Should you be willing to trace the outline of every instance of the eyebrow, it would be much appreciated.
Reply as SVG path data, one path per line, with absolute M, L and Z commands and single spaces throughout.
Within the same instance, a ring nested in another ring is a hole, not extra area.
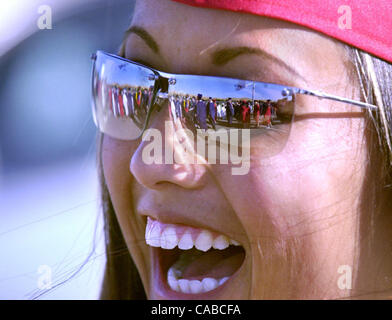
M 147 45 L 153 52 L 159 54 L 160 50 L 159 46 L 155 40 L 151 35 L 151 34 L 147 32 L 144 28 L 137 26 L 133 26 L 131 27 L 125 31 L 124 36 L 124 41 L 130 34 L 134 34 L 140 37 Z
M 212 63 L 217 66 L 223 66 L 232 60 L 242 55 L 247 54 L 252 54 L 260 56 L 265 59 L 273 62 L 278 64 L 291 73 L 296 76 L 304 80 L 305 80 L 303 76 L 290 66 L 280 59 L 258 48 L 254 48 L 243 46 L 238 47 L 226 48 L 216 50 L 212 54 Z M 126 39 L 130 34 L 134 34 L 140 37 L 155 54 L 160 54 L 160 49 L 158 44 L 149 32 L 147 32 L 144 28 L 135 25 L 126 30 L 124 34 L 124 39 Z
M 212 63 L 217 66 L 224 66 L 225 64 L 241 55 L 252 54 L 260 56 L 265 59 L 273 62 L 278 64 L 291 73 L 296 76 L 304 79 L 302 75 L 297 72 L 297 71 L 282 60 L 258 48 L 254 48 L 242 46 L 238 47 L 219 49 L 212 53 Z

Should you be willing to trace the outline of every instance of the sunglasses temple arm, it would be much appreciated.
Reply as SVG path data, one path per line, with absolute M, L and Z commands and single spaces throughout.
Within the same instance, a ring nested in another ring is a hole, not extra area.
M 321 98 L 332 100 L 345 103 L 351 104 L 365 109 L 378 110 L 378 107 L 374 105 L 362 102 L 336 96 L 324 93 L 325 92 L 317 91 L 313 91 L 301 89 L 296 88 L 294 91 L 297 94 L 302 94 L 314 96 Z

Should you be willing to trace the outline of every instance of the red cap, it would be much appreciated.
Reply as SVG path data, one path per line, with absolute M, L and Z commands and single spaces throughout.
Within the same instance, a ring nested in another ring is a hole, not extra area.
M 323 0 L 317 1 L 295 0 L 172 0 L 194 6 L 227 10 L 248 13 L 287 21 L 301 25 L 320 32 L 344 42 L 392 63 L 392 0 Z

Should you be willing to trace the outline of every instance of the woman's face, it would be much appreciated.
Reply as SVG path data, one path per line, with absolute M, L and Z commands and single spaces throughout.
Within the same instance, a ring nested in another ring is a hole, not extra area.
M 339 283 L 343 266 L 354 268 L 357 256 L 358 201 L 364 173 L 363 119 L 359 110 L 343 104 L 315 98 L 308 98 L 298 102 L 301 106 L 300 113 L 310 115 L 294 122 L 287 142 L 282 151 L 271 157 L 264 157 L 257 145 L 261 143 L 256 136 L 251 139 L 250 168 L 246 175 L 233 175 L 230 165 L 214 165 L 146 164 L 142 158 L 143 149 L 149 142 L 117 140 L 104 136 L 102 154 L 104 174 L 117 217 L 130 252 L 138 268 L 149 299 L 193 299 L 331 298 L 349 295 L 350 291 Z M 281 21 L 243 14 L 216 10 L 196 8 L 168 1 L 157 0 L 137 1 L 132 25 L 137 32 L 129 32 L 124 45 L 126 58 L 142 62 L 159 70 L 176 73 L 223 76 L 284 84 L 298 87 L 325 91 L 336 95 L 358 99 L 358 93 L 348 71 L 349 66 L 345 50 L 337 42 L 306 29 Z M 183 239 L 183 249 L 193 241 L 197 248 L 207 248 L 212 244 L 226 246 L 225 237 L 239 243 L 240 247 L 233 245 L 223 250 L 198 250 L 160 249 L 147 245 L 145 239 L 147 216 L 153 221 L 157 244 L 165 242 L 165 228 L 169 226 L 166 233 L 174 232 L 179 242 L 188 227 L 193 227 L 190 238 Z M 160 112 L 152 121 L 150 127 L 161 131 L 163 139 L 170 139 L 170 134 L 164 130 L 164 122 L 170 118 L 168 112 Z M 167 273 L 182 252 L 185 256 L 177 278 L 183 280 L 168 284 Z M 217 286 L 215 290 L 202 293 L 204 288 Z M 239 47 L 251 49 L 238 51 L 228 50 Z M 227 277 L 227 281 L 219 286 L 219 280 Z

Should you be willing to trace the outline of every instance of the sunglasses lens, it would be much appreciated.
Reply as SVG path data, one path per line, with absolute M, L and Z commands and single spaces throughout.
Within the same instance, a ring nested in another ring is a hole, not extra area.
M 232 130 L 236 132 L 249 128 L 250 145 L 260 156 L 267 157 L 279 153 L 287 142 L 294 115 L 295 98 L 290 89 L 281 85 L 217 77 L 185 75 L 174 75 L 163 73 L 158 74 L 163 78 L 167 78 L 165 88 L 155 88 L 158 76 L 157 71 L 99 51 L 94 62 L 92 87 L 93 97 L 93 111 L 95 123 L 101 132 L 117 139 L 124 140 L 133 140 L 138 138 L 144 130 L 151 106 L 156 105 L 156 111 L 164 110 L 166 106 L 171 119 L 175 120 L 176 125 L 189 130 L 194 133 L 207 131 L 210 137 L 215 136 L 210 132 L 216 132 L 220 140 L 225 140 L 224 134 L 231 137 Z M 165 94 L 154 97 L 155 89 L 159 89 Z M 233 143 L 228 141 L 229 146 Z
M 127 62 L 118 58 L 114 58 L 104 53 L 98 52 L 94 63 L 92 84 L 94 121 L 101 132 L 106 134 L 114 138 L 124 140 L 132 140 L 138 138 L 144 127 L 145 122 L 151 103 L 153 91 L 155 75 L 154 71 L 148 68 Z
M 238 80 L 226 78 L 189 76 L 177 76 L 169 81 L 169 97 L 170 105 L 169 110 L 173 118 L 181 121 L 184 127 L 195 132 L 199 129 L 220 132 L 225 131 L 240 131 L 249 128 L 250 145 L 261 157 L 268 157 L 278 153 L 283 149 L 288 139 L 294 114 L 294 96 L 289 88 L 275 84 Z

